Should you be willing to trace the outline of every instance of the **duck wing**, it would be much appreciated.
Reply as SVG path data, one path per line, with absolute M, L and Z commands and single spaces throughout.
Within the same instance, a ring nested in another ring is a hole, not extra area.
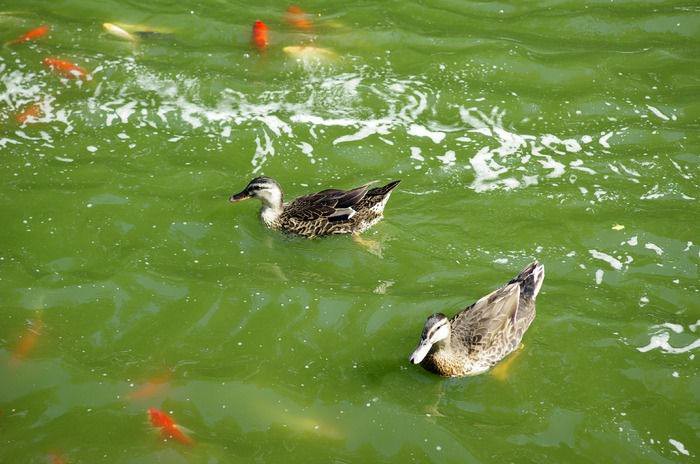
M 508 331 L 514 324 L 517 317 L 520 299 L 520 285 L 516 282 L 507 285 L 485 296 L 464 310 L 457 314 L 451 319 L 452 331 L 452 338 L 457 337 L 459 342 L 471 348 L 487 348 L 500 339 L 502 334 Z
M 346 191 L 335 189 L 327 189 L 320 192 L 300 197 L 296 199 L 286 206 L 283 215 L 289 218 L 294 218 L 303 221 L 312 221 L 320 219 L 326 219 L 330 221 L 340 221 L 350 219 L 356 212 L 355 206 L 363 200 L 367 193 L 369 188 L 369 184 Z

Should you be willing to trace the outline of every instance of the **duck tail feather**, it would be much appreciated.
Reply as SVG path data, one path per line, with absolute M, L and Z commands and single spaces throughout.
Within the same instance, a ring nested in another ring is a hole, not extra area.
M 374 188 L 368 191 L 368 196 L 381 195 L 383 196 L 392 191 L 401 181 L 399 180 L 395 180 L 381 187 Z
M 545 276 L 544 265 L 536 261 L 535 261 L 524 269 L 513 279 L 508 283 L 519 283 L 521 288 L 521 295 L 527 298 L 535 299 L 541 288 Z

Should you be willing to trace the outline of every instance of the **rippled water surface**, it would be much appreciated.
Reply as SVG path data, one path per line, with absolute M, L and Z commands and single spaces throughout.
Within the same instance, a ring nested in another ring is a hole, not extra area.
M 45 22 L 51 34 L 34 42 L 5 46 L 0 52 L 0 462 L 222 463 L 237 462 L 692 462 L 700 452 L 699 296 L 700 7 L 692 1 L 313 2 L 300 5 L 311 15 L 312 30 L 300 30 L 284 21 L 285 2 L 2 1 L 0 40 L 6 42 Z M 407 362 L 427 315 L 440 310 L 450 315 L 509 279 L 534 258 L 548 269 L 535 320 L 505 372 L 462 379 L 442 380 Z M 366 234 L 374 253 L 345 237 L 304 241 L 264 230 L 252 201 L 231 206 L 226 199 L 260 173 L 276 178 L 290 197 L 329 187 L 349 188 L 373 180 L 403 179 L 386 209 L 386 220 Z M 149 406 L 163 409 L 189 430 L 195 446 L 162 440 L 146 418 Z M 103 22 L 135 24 L 159 29 L 135 45 L 104 32 Z M 70 60 L 90 72 L 91 80 L 67 80 L 41 65 L 46 56 Z M 326 62 L 298 61 L 283 52 L 283 47 L 310 43 L 338 54 Z M 263 54 L 250 46 L 251 24 L 260 18 L 270 26 L 270 47 Z M 34 117 L 22 124 L 16 119 L 34 105 Z

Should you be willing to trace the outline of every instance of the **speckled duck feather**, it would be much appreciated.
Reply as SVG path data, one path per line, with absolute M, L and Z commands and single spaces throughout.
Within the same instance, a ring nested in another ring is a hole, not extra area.
M 448 340 L 434 345 L 421 363 L 425 369 L 443 376 L 457 376 L 476 375 L 486 371 L 516 349 L 519 345 L 525 332 L 535 318 L 535 301 L 544 277 L 544 266 L 535 261 L 504 286 L 485 296 L 450 319 L 451 336 Z

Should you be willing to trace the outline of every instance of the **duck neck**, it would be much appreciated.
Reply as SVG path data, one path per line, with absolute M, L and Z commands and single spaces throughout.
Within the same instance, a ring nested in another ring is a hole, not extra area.
M 260 215 L 262 220 L 268 227 L 273 225 L 277 220 L 282 213 L 283 209 L 282 205 L 270 205 L 264 203 Z
M 448 337 L 435 343 L 435 352 L 449 353 L 452 351 L 452 347 L 450 342 L 451 338 L 452 337 Z
M 262 202 L 261 217 L 262 221 L 269 227 L 274 224 L 282 213 L 284 208 L 283 203 L 283 195 L 281 190 L 277 189 L 266 194 L 260 198 Z

